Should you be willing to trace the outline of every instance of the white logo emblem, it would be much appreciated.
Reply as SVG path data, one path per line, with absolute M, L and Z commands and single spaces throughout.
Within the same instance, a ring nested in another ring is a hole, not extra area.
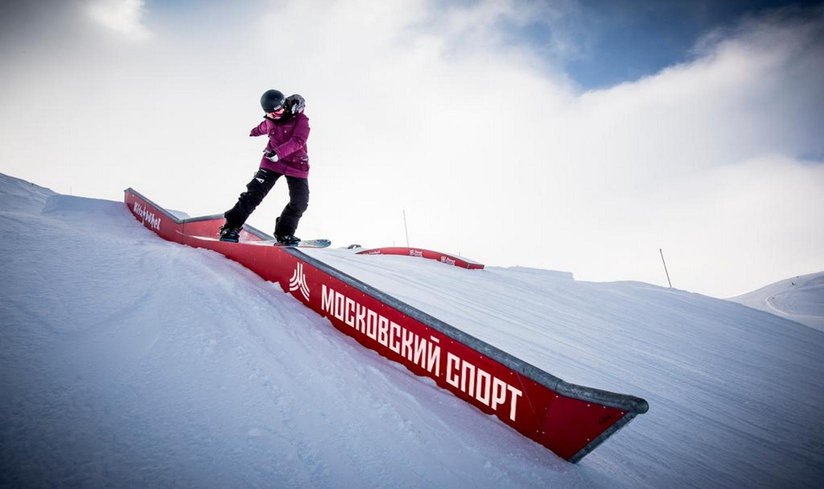
M 310 292 L 307 284 L 305 275 L 303 271 L 303 264 L 298 261 L 295 271 L 290 279 L 289 286 L 289 291 L 292 292 L 299 289 L 304 298 L 309 301 L 310 296 Z
M 441 256 L 440 259 L 441 262 L 450 265 L 456 265 L 456 260 L 452 259 L 449 258 L 445 256 Z
M 134 213 L 141 218 L 148 227 L 160 230 L 161 221 L 159 217 L 155 216 L 155 214 L 147 209 L 139 202 L 135 202 L 133 208 Z

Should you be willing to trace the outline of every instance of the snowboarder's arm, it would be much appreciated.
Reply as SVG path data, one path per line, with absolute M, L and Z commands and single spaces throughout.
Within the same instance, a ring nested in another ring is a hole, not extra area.
M 290 139 L 274 149 L 280 158 L 284 158 L 296 151 L 306 146 L 306 142 L 308 138 L 310 129 L 307 117 L 298 115 L 293 133 Z
M 252 129 L 250 133 L 250 137 L 255 136 L 259 136 L 263 135 L 268 134 L 270 121 L 264 120 L 257 126 Z

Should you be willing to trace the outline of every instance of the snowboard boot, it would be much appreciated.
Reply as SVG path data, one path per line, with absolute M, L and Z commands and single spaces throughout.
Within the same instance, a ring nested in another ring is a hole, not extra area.
M 293 235 L 276 235 L 277 245 L 282 246 L 298 246 L 302 240 Z
M 220 241 L 237 243 L 239 240 L 240 228 L 232 228 L 225 225 L 220 229 Z
M 277 217 L 276 220 L 275 232 L 273 233 L 277 241 L 276 246 L 298 246 L 301 240 L 295 236 L 290 234 L 286 235 L 281 235 L 277 233 L 278 228 L 281 217 Z

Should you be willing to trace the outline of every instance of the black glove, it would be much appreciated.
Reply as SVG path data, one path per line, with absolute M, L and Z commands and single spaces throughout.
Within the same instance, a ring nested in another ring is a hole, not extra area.
M 278 159 L 278 155 L 274 152 L 266 150 L 264 150 L 264 156 L 268 159 L 273 162 L 277 162 L 279 158 Z
M 305 105 L 305 99 L 301 95 L 297 94 L 293 94 L 285 99 L 285 104 L 287 112 L 294 114 L 300 113 L 304 111 Z

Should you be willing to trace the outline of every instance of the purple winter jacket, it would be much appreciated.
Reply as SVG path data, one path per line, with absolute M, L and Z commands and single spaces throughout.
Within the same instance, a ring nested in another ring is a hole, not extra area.
M 294 117 L 282 122 L 276 122 L 267 118 L 260 124 L 251 130 L 250 136 L 269 135 L 269 140 L 265 150 L 275 152 L 278 156 L 278 161 L 272 162 L 264 156 L 260 163 L 260 168 L 274 171 L 289 176 L 301 178 L 308 178 L 309 167 L 307 141 L 310 130 L 308 117 L 302 113 L 297 113 Z

